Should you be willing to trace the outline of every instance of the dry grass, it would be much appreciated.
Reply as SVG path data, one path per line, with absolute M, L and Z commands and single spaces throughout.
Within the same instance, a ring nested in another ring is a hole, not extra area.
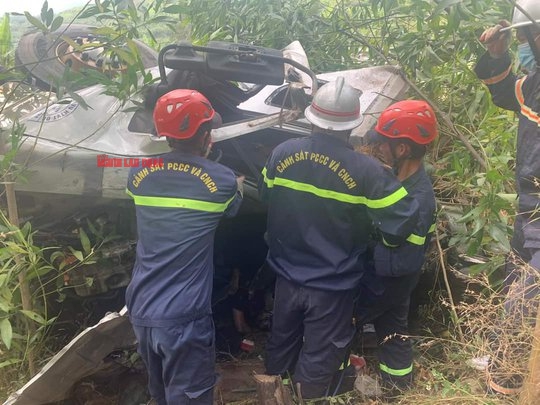
M 390 401 L 396 404 L 434 405 L 439 404 L 451 405 L 472 404 L 492 405 L 517 403 L 517 397 L 507 396 L 487 392 L 487 373 L 473 368 L 469 363 L 472 358 L 483 356 L 490 356 L 499 371 L 495 376 L 500 380 L 512 378 L 519 380 L 526 378 L 528 362 L 534 326 L 534 316 L 538 302 L 538 298 L 531 298 L 534 287 L 524 287 L 515 282 L 508 290 L 492 288 L 486 275 L 470 279 L 462 300 L 455 305 L 454 309 L 458 316 L 459 325 L 451 325 L 441 332 L 433 333 L 441 323 L 443 313 L 450 309 L 451 303 L 445 297 L 439 298 L 439 305 L 430 305 L 421 313 L 425 325 L 436 325 L 431 329 L 426 327 L 422 336 L 413 336 L 417 353 L 415 365 L 415 388 Z M 515 271 L 534 277 L 536 271 L 514 257 Z M 355 404 L 385 404 L 389 401 L 357 398 Z M 512 305 L 508 305 L 509 299 Z

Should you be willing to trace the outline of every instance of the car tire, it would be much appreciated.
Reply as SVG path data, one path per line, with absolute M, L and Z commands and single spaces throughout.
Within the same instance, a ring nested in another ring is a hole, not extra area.
M 26 33 L 21 38 L 15 51 L 15 59 L 16 63 L 20 69 L 26 72 L 34 79 L 37 86 L 47 90 L 55 88 L 55 84 L 58 78 L 62 77 L 66 68 L 66 64 L 61 61 L 57 54 L 57 50 L 60 44 L 65 43 L 61 37 L 66 36 L 74 39 L 80 37 L 87 37 L 93 34 L 93 27 L 88 25 L 74 24 L 61 26 L 56 32 L 44 34 L 42 31 L 37 30 Z M 158 53 L 147 45 L 138 40 L 134 40 L 139 50 L 142 61 L 145 68 L 157 66 L 157 59 Z

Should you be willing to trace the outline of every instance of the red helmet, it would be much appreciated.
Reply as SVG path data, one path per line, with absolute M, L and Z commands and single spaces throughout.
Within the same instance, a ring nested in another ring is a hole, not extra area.
M 420 145 L 426 145 L 433 141 L 437 136 L 437 122 L 435 114 L 432 108 L 427 102 L 420 100 L 405 100 L 393 104 L 383 111 L 376 125 L 375 130 L 382 135 L 388 138 L 394 139 L 401 138 L 407 138 Z
M 189 139 L 195 135 L 201 124 L 213 120 L 216 114 L 209 101 L 202 94 L 195 90 L 183 89 L 177 89 L 169 92 L 159 98 L 154 109 L 153 116 L 154 122 L 158 135 L 179 139 Z

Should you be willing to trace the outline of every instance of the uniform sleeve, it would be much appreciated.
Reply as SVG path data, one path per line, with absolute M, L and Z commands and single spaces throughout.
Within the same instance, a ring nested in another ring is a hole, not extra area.
M 515 94 L 515 88 L 516 76 L 512 70 L 512 62 L 509 51 L 502 57 L 497 59 L 493 58 L 486 52 L 479 60 L 475 68 L 475 72 L 477 76 L 488 88 L 491 94 L 494 104 L 502 108 L 513 111 L 520 111 L 520 106 Z
M 392 173 L 373 160 L 370 172 L 374 175 L 366 176 L 366 181 L 364 185 L 364 192 L 366 196 L 366 205 L 368 209 L 368 213 L 372 220 L 375 227 L 381 231 L 384 239 L 389 246 L 397 246 L 404 242 L 407 237 L 413 232 L 418 220 L 419 210 L 419 204 L 413 197 L 408 194 L 406 190 Z
M 432 224 L 423 223 L 427 221 L 420 221 L 414 232 L 408 236 L 405 242 L 398 246 L 392 247 L 385 244 L 384 241 L 379 241 L 376 245 L 374 251 L 374 259 L 375 271 L 377 275 L 387 277 L 398 277 L 415 273 L 421 271 L 425 258 L 425 254 L 436 225 L 435 220 L 435 215 L 426 220 Z
M 415 273 L 420 271 L 424 262 L 424 258 L 425 252 L 423 246 L 415 245 L 409 242 L 405 242 L 401 245 L 396 247 L 389 247 L 380 242 L 375 246 L 374 253 L 374 260 L 375 272 L 378 276 L 389 277 L 399 277 Z
M 243 195 L 241 191 L 239 190 L 235 179 L 234 192 L 234 194 L 227 207 L 225 211 L 224 212 L 224 216 L 227 217 L 231 217 L 235 216 L 238 212 L 241 205 L 243 199 Z
M 424 212 L 424 207 L 420 206 L 419 222 L 412 233 L 407 237 L 406 241 L 414 246 L 418 246 L 425 250 L 430 241 L 431 236 L 435 230 L 436 224 L 436 213 L 430 209 Z M 420 200 L 420 205 L 423 203 Z

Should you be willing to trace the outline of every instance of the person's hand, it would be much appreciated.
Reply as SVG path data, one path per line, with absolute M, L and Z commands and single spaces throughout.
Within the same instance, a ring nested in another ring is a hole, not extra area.
M 501 20 L 498 24 L 492 27 L 487 29 L 483 32 L 479 38 L 479 40 L 486 48 L 492 58 L 499 58 L 503 56 L 508 50 L 510 46 L 511 36 L 511 31 L 509 30 L 502 32 L 499 31 L 503 28 L 512 25 L 506 20 Z
M 236 178 L 237 186 L 237 188 L 241 195 L 243 196 L 243 182 L 244 184 L 245 176 L 243 175 L 241 175 Z

